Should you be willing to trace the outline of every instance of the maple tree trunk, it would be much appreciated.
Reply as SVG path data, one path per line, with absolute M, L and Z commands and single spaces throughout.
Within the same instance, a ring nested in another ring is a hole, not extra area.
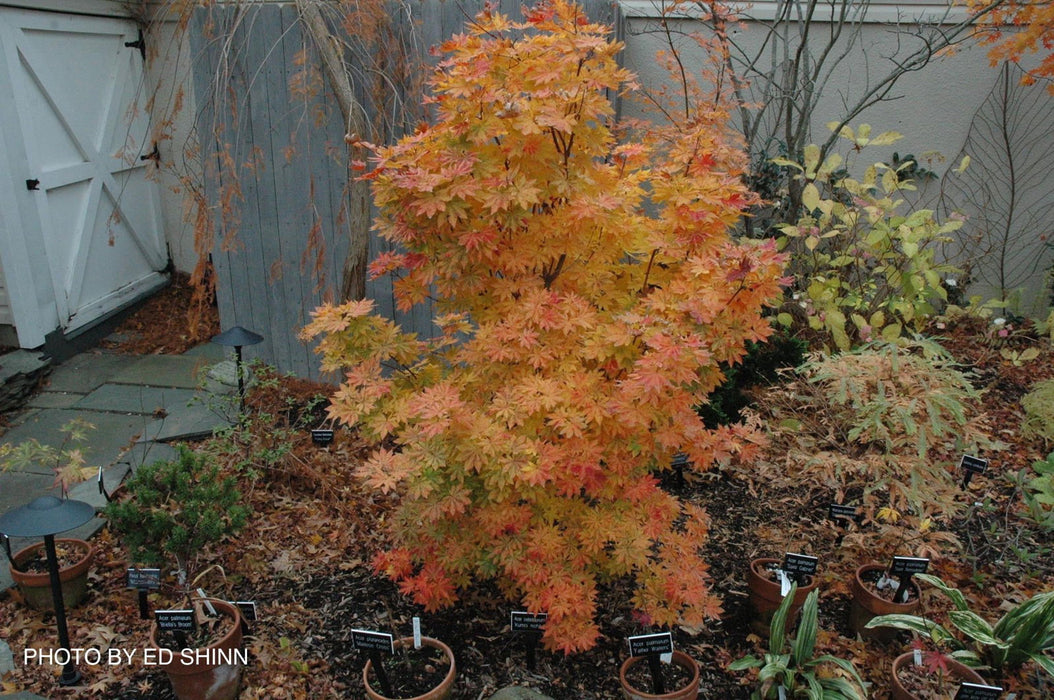
M 351 83 L 338 50 L 338 44 L 330 31 L 320 10 L 317 0 L 296 0 L 296 4 L 305 27 L 319 53 L 326 78 L 334 94 L 343 117 L 346 131 L 350 135 L 363 136 L 366 132 L 366 125 L 362 118 L 363 106 L 356 100 Z M 359 300 L 365 297 L 366 270 L 369 252 L 370 203 L 368 186 L 349 179 L 346 191 L 347 223 L 350 242 L 349 250 L 344 262 L 340 290 L 341 300 Z

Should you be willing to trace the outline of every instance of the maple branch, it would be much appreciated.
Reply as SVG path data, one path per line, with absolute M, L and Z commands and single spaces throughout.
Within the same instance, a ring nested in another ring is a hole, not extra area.
M 566 254 L 561 253 L 555 265 L 551 268 L 547 265 L 543 275 L 544 286 L 546 290 L 550 289 L 552 284 L 562 271 L 566 260 Z
M 645 294 L 648 287 L 648 282 L 654 261 L 659 250 L 656 247 L 651 253 L 645 272 L 644 279 L 641 286 L 640 294 Z

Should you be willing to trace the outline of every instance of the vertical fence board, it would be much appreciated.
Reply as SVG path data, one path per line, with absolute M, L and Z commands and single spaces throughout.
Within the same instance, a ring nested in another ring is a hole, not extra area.
M 347 213 L 348 152 L 343 142 L 345 128 L 328 86 L 323 86 L 316 96 L 290 86 L 300 68 L 294 59 L 302 49 L 317 66 L 317 54 L 301 27 L 294 5 L 265 3 L 244 6 L 220 5 L 199 9 L 193 18 L 192 47 L 196 57 L 194 76 L 201 157 L 206 165 L 205 191 L 216 213 L 226 190 L 239 185 L 236 244 L 230 251 L 220 244 L 228 232 L 218 225 L 212 256 L 222 327 L 242 325 L 264 335 L 265 342 L 246 351 L 249 357 L 259 357 L 283 371 L 318 379 L 318 359 L 297 334 L 320 301 L 338 298 L 352 222 Z M 460 30 L 483 6 L 483 0 L 426 1 L 393 7 L 387 41 L 398 43 L 415 61 L 435 63 L 427 51 Z M 407 314 L 396 309 L 390 277 L 367 281 L 367 296 L 375 300 L 378 312 L 424 338 L 435 334 L 431 304 L 420 305 Z M 392 108 L 379 101 L 375 86 L 364 79 L 377 57 L 360 55 L 366 48 L 358 46 L 348 50 L 348 59 L 362 68 L 354 85 L 358 99 L 381 118 L 377 111 Z M 618 8 L 611 0 L 587 0 L 583 3 L 590 17 L 621 30 Z M 396 97 L 405 104 L 420 105 L 421 96 L 412 85 L 400 88 Z M 391 249 L 392 245 L 370 232 L 370 258 Z M 500 0 L 500 10 L 516 19 L 520 16 L 521 0 Z M 321 227 L 320 249 L 308 240 L 316 219 Z M 233 172 L 219 155 L 229 148 Z M 323 255 L 321 267 L 315 268 L 318 254 Z

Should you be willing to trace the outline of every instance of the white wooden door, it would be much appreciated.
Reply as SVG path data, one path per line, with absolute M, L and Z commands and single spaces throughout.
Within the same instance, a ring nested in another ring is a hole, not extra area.
M 157 186 L 150 176 L 156 165 L 147 157 L 153 151 L 143 78 L 144 58 L 134 43 L 141 37 L 133 22 L 118 19 L 0 8 L 0 123 L 9 161 L 7 182 L 19 204 L 14 231 L 9 220 L 5 239 L 24 237 L 25 251 L 3 249 L 5 271 L 11 271 L 11 255 L 29 267 L 20 294 L 35 294 L 38 315 L 47 316 L 52 303 L 54 318 L 38 320 L 40 335 L 58 327 L 68 333 L 90 324 L 163 282 L 161 272 L 167 265 Z M 22 327 L 24 319 L 16 320 L 21 344 L 30 346 L 39 333 Z M 8 274 L 13 306 L 17 304 L 15 289 Z M 48 287 L 54 298 L 41 300 Z M 46 260 L 46 269 L 40 269 L 41 252 Z

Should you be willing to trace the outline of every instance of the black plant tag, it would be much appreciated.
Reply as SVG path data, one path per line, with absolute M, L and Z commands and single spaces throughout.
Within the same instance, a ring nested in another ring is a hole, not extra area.
M 959 688 L 953 700 L 998 700 L 1004 689 L 1000 687 L 976 684 L 965 682 Z
M 667 632 L 655 634 L 633 636 L 627 638 L 629 649 L 630 656 L 640 656 L 670 654 L 673 652 L 673 646 L 672 633 Z
M 522 611 L 511 611 L 510 616 L 510 627 L 512 632 L 534 632 L 541 633 L 546 622 L 547 618 L 547 613 L 533 613 Z
M 325 446 L 331 444 L 334 439 L 334 431 L 331 429 L 311 429 L 311 436 L 313 444 L 319 446 Z
M 158 610 L 154 612 L 155 620 L 159 630 L 163 631 L 180 632 L 193 632 L 196 628 L 195 615 L 194 610 Z
M 362 630 L 353 629 L 351 632 L 352 647 L 356 649 L 370 652 L 383 651 L 389 654 L 394 654 L 394 640 L 391 634 Z
M 160 588 L 161 569 L 157 568 L 127 568 L 127 588 L 143 590 L 155 590 Z
M 926 558 L 895 556 L 889 569 L 889 573 L 894 576 L 912 576 L 916 574 L 925 573 L 928 569 L 930 560 Z

